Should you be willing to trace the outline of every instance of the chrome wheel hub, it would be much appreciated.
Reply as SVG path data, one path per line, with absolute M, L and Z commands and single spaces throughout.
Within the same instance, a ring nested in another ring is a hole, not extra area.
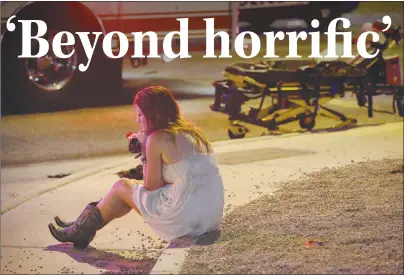
M 50 46 L 48 53 L 44 56 L 39 58 L 25 59 L 25 67 L 28 79 L 36 86 L 42 90 L 47 91 L 57 91 L 63 89 L 71 80 L 77 68 L 78 58 L 74 45 L 65 45 L 60 48 L 62 52 L 67 55 L 74 51 L 74 53 L 68 58 L 60 58 L 55 55 L 51 47 L 54 36 L 57 32 L 55 31 L 48 31 L 48 42 Z M 34 41 L 32 45 L 32 51 L 35 52 L 35 49 L 39 49 L 39 45 Z M 62 43 L 67 41 L 66 37 L 63 37 Z

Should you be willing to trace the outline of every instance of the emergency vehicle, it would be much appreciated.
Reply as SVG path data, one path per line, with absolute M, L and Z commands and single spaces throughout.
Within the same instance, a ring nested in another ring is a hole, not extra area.
M 75 52 L 70 58 L 58 58 L 51 49 L 44 57 L 26 59 L 17 57 L 21 54 L 21 25 L 17 20 L 41 20 L 46 22 L 48 30 L 45 37 L 50 45 L 55 34 L 61 31 L 76 32 L 101 32 L 105 34 L 114 31 L 125 33 L 131 43 L 132 32 L 143 32 L 152 31 L 158 34 L 160 53 L 163 39 L 167 33 L 179 30 L 180 23 L 176 18 L 189 18 L 189 51 L 205 51 L 205 46 L 206 18 L 215 18 L 215 31 L 226 31 L 230 36 L 230 45 L 239 31 L 238 26 L 239 18 L 256 26 L 264 26 L 276 19 L 306 15 L 308 20 L 316 17 L 331 20 L 344 11 L 348 11 L 351 4 L 341 1 L 337 4 L 333 2 L 300 2 L 264 1 L 233 2 L 223 1 L 191 2 L 40 2 L 13 2 L 1 1 L 1 8 L 1 63 L 2 67 L 1 88 L 2 114 L 60 110 L 86 106 L 95 106 L 106 103 L 110 105 L 116 103 L 121 103 L 125 96 L 122 89 L 122 58 L 114 59 L 106 57 L 100 44 L 103 38 L 99 38 L 89 67 L 85 73 L 78 70 L 78 64 L 85 63 L 88 59 L 78 38 L 73 46 L 64 46 L 65 53 Z M 6 30 L 7 21 L 13 15 L 17 29 L 11 33 Z M 131 64 L 135 67 L 146 64 L 145 60 L 133 59 Z M 112 42 L 114 52 L 119 52 L 119 42 L 117 38 Z M 148 40 L 143 39 L 145 54 L 147 54 Z M 178 40 L 173 40 L 172 48 L 176 50 Z M 38 47 L 32 39 L 32 48 Z M 37 30 L 31 30 L 34 35 Z M 128 47 L 133 50 L 133 44 Z M 129 49 L 128 54 L 134 53 Z
M 44 111 L 53 111 L 86 106 L 94 106 L 105 103 L 109 105 L 122 102 L 123 95 L 122 86 L 122 58 L 116 59 L 108 58 L 104 53 L 101 45 L 97 44 L 90 66 L 86 72 L 79 72 L 78 65 L 86 62 L 87 58 L 79 39 L 75 39 L 76 43 L 72 46 L 65 46 L 66 53 L 70 53 L 74 49 L 74 54 L 69 58 L 62 59 L 55 56 L 50 48 L 47 55 L 40 58 L 17 58 L 21 53 L 21 25 L 17 20 L 43 20 L 47 25 L 48 30 L 45 37 L 50 45 L 54 35 L 60 31 L 79 32 L 101 32 L 105 35 L 110 32 L 117 31 L 124 33 L 128 38 L 129 42 L 134 42 L 132 32 L 142 32 L 153 31 L 158 35 L 160 48 L 165 35 L 172 31 L 179 31 L 180 23 L 176 18 L 189 18 L 188 32 L 189 52 L 205 50 L 205 41 L 206 23 L 203 18 L 215 18 L 215 31 L 226 31 L 232 38 L 237 32 L 237 4 L 233 2 L 213 1 L 215 2 L 1 2 L 2 31 L 1 42 L 1 57 L 2 73 L 1 88 L 2 114 Z M 16 15 L 13 22 L 16 26 L 16 30 L 9 32 L 5 29 L 7 21 L 12 15 Z M 119 52 L 119 41 L 116 39 L 112 41 L 113 52 Z M 32 40 L 32 52 L 35 53 L 36 41 Z M 178 46 L 173 38 L 173 51 Z M 147 50 L 148 41 L 144 38 L 143 42 Z M 37 34 L 37 30 L 32 30 L 33 34 Z M 103 41 L 100 37 L 97 43 Z M 129 49 L 128 54 L 134 52 Z

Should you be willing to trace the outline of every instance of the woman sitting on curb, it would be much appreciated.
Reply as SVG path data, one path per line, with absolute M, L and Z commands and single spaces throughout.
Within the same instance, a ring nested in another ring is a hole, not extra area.
M 142 146 L 142 155 L 144 182 L 124 178 L 118 179 L 102 201 L 89 203 L 75 222 L 65 223 L 56 216 L 55 220 L 57 224 L 49 224 L 49 229 L 52 235 L 60 242 L 72 242 L 75 248 L 85 249 L 94 237 L 95 232 L 114 219 L 124 216 L 134 209 L 140 214 L 157 235 L 167 241 L 183 236 L 198 236 L 219 229 L 223 214 L 224 200 L 224 192 L 222 180 L 210 143 L 206 139 L 205 134 L 183 119 L 178 105 L 172 95 L 165 87 L 153 86 L 142 90 L 137 94 L 133 103 L 137 117 L 137 122 L 140 126 L 140 132 L 129 137 L 138 139 Z

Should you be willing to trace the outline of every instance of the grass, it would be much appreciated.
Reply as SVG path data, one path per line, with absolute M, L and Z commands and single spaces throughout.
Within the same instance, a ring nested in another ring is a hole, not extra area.
M 290 274 L 294 273 L 305 274 L 344 274 L 348 273 L 371 274 L 403 274 L 403 159 L 385 160 L 353 164 L 337 169 L 327 169 L 313 174 L 298 182 L 285 183 L 283 188 L 271 196 L 267 195 L 242 207 L 237 208 L 225 217 L 222 224 L 221 235 L 212 245 L 192 246 L 180 273 L 185 274 Z

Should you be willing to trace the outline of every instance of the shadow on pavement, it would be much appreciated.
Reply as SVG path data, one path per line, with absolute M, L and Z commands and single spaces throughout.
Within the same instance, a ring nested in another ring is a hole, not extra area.
M 187 236 L 181 237 L 174 240 L 169 244 L 168 248 L 185 248 L 193 246 L 197 246 L 210 245 L 214 244 L 221 234 L 221 231 L 217 230 L 215 231 L 209 232 L 197 237 Z
M 318 133 L 338 132 L 345 131 L 358 128 L 367 127 L 378 126 L 386 124 L 387 123 L 371 123 L 371 124 L 351 125 L 346 126 L 338 128 L 329 127 L 331 128 L 314 129 L 310 130 L 300 129 L 294 130 L 286 128 L 282 128 L 282 130 L 273 131 L 267 134 L 268 136 L 272 136 L 276 135 L 278 136 L 283 134 L 296 133 L 306 133 L 308 132 L 313 134 Z
M 349 126 L 338 128 L 331 128 L 312 130 L 309 132 L 313 133 L 332 132 L 336 132 L 345 131 L 357 128 L 367 127 L 378 126 L 385 124 L 386 123 L 372 123 L 370 124 L 365 124 L 361 125 Z
M 51 245 L 44 249 L 46 251 L 54 251 L 64 253 L 71 257 L 74 261 L 81 263 L 85 263 L 97 268 L 108 270 L 99 274 L 149 274 L 157 260 L 143 255 L 134 255 L 141 253 L 134 251 L 130 256 L 136 259 L 129 259 L 116 253 L 99 250 L 90 246 L 85 250 L 75 250 L 71 244 L 58 244 L 56 245 Z

